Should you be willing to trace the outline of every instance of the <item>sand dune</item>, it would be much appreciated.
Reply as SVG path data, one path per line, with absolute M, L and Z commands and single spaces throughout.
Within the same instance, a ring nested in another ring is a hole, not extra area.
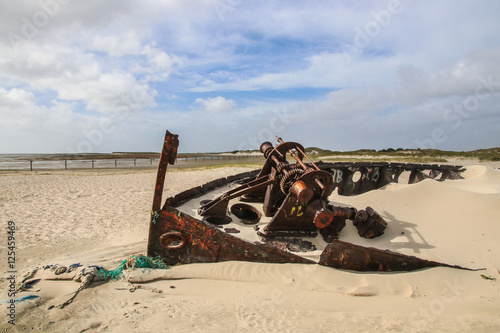
M 94 284 L 80 293 L 73 303 L 63 309 L 48 308 L 62 303 L 80 285 L 70 280 L 43 280 L 35 287 L 40 289 L 38 302 L 17 303 L 15 328 L 3 321 L 1 327 L 21 331 L 39 328 L 43 331 L 148 332 L 164 331 L 169 332 L 217 331 L 230 332 L 331 332 L 381 330 L 396 332 L 500 332 L 500 267 L 498 235 L 500 231 L 500 171 L 486 166 L 469 166 L 462 180 L 439 182 L 430 179 L 414 185 L 391 184 L 382 189 L 351 197 L 331 196 L 331 202 L 363 208 L 371 205 L 386 219 L 389 228 L 382 237 L 371 240 L 361 239 L 350 222 L 339 236 L 341 240 L 417 256 L 427 259 L 474 268 L 486 268 L 482 271 L 467 271 L 448 268 L 434 268 L 408 273 L 357 273 L 313 265 L 269 264 L 234 262 L 177 266 L 167 270 L 138 270 L 128 272 L 131 281 L 143 281 L 145 286 L 160 289 L 162 294 L 141 288 L 131 293 L 125 280 Z M 67 265 L 78 262 L 114 268 L 130 254 L 145 253 L 155 171 L 107 171 L 93 172 L 74 171 L 42 173 L 0 173 L 0 208 L 2 225 L 11 220 L 16 222 L 17 265 L 18 275 L 36 266 L 57 263 Z M 165 192 L 167 196 L 216 178 L 249 170 L 244 168 L 222 168 L 202 171 L 168 172 Z M 7 299 L 7 280 L 2 280 L 2 300 Z M 6 260 L 2 260 L 2 271 L 7 271 Z

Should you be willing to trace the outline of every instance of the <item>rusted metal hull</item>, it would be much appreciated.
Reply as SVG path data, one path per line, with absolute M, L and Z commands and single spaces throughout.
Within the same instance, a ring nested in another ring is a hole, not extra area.
M 434 261 L 426 260 L 413 256 L 406 255 L 386 250 L 382 250 L 371 247 L 365 247 L 345 242 L 335 239 L 332 243 L 328 244 L 322 253 L 320 259 L 319 264 L 325 266 L 349 270 L 360 271 L 411 271 L 433 267 L 448 267 L 462 269 L 468 269 L 459 266 L 451 265 Z
M 172 207 L 165 207 L 154 216 L 150 226 L 150 240 L 148 246 L 148 256 L 160 256 L 168 265 L 228 261 L 243 261 L 269 263 L 295 263 L 314 264 L 315 262 L 266 244 L 253 244 L 232 236 L 209 224 L 182 213 Z M 168 240 L 168 234 L 173 236 Z
M 465 169 L 459 165 L 414 164 L 410 163 L 363 162 L 344 162 L 328 163 L 320 162 L 315 164 L 322 170 L 328 171 L 333 177 L 333 185 L 339 195 L 348 196 L 361 194 L 373 190 L 378 189 L 390 183 L 398 183 L 400 177 L 403 172 L 409 172 L 408 183 L 413 184 L 421 181 L 425 179 L 434 179 L 439 181 L 448 180 L 463 179 L 461 174 Z
M 398 183 L 400 174 L 405 171 L 410 171 L 418 167 L 421 171 L 435 176 L 426 178 L 435 179 L 439 181 L 449 179 L 462 179 L 461 173 L 465 170 L 461 165 L 439 165 L 421 164 L 357 162 L 349 163 L 340 162 L 330 163 L 319 162 L 315 164 L 322 170 L 332 173 L 334 182 L 333 184 L 339 195 L 347 196 L 354 195 L 358 195 L 369 191 L 378 189 L 392 182 Z M 233 182 L 245 183 L 256 178 L 261 170 L 255 170 L 217 179 L 200 186 L 189 189 L 166 199 L 165 205 L 169 205 L 177 207 L 187 201 L 200 196 Z M 375 167 L 384 168 L 384 171 L 379 171 L 383 174 L 371 179 L 368 175 L 368 170 Z M 367 172 L 356 182 L 352 181 L 354 173 L 361 167 L 362 172 Z
M 264 201 L 264 214 L 269 215 L 275 208 L 269 203 L 277 199 L 272 197 L 275 192 L 267 190 L 273 186 L 278 190 L 277 183 L 273 178 L 277 169 L 273 169 L 271 159 L 278 160 L 273 166 L 285 169 L 284 162 L 276 158 L 293 146 L 296 150 L 294 158 L 306 169 L 304 175 L 289 186 L 282 180 L 280 187 L 290 188 L 290 192 L 281 205 L 285 208 L 289 205 L 290 214 L 284 215 L 289 221 L 291 215 L 308 217 L 311 221 L 310 225 L 301 226 L 304 233 L 320 230 L 325 240 L 331 242 L 322 253 L 319 264 L 337 268 L 362 271 L 405 271 L 438 266 L 461 268 L 392 252 L 358 246 L 335 240 L 345 224 L 345 219 L 352 219 L 361 237 L 370 238 L 381 235 L 386 226 L 385 221 L 369 207 L 362 215 L 355 208 L 335 207 L 327 204 L 326 199 L 334 188 L 338 189 L 339 194 L 352 195 L 378 188 L 390 182 L 397 182 L 400 174 L 406 170 L 411 170 L 410 183 L 427 177 L 421 170 L 430 170 L 428 177 L 432 178 L 441 173 L 441 178 L 448 179 L 457 178 L 462 170 L 460 166 L 449 167 L 442 169 L 438 166 L 390 164 L 322 163 L 305 165 L 301 159 L 305 156 L 301 145 L 294 143 L 284 143 L 280 149 L 268 145 L 264 147 L 268 160 L 263 169 L 222 178 L 188 190 L 166 199 L 164 206 L 160 209 L 167 165 L 174 163 L 179 142 L 178 136 L 167 131 L 158 170 L 152 209 L 147 254 L 152 257 L 160 256 L 168 265 L 228 261 L 244 261 L 270 263 L 293 263 L 314 264 L 314 261 L 263 243 L 251 243 L 231 235 L 211 224 L 181 212 L 175 208 L 182 204 L 232 182 L 240 182 L 241 186 L 224 194 L 210 209 L 223 217 L 227 209 L 228 197 L 237 193 L 243 194 L 244 201 Z M 271 223 L 267 225 L 268 229 L 275 227 L 278 232 L 287 231 L 287 224 L 281 225 L 280 215 L 276 213 Z M 353 174 L 359 171 L 362 177 L 357 181 L 353 181 Z M 303 212 L 294 206 L 308 203 Z M 294 172 L 290 167 L 287 176 L 292 176 Z M 235 213 L 249 214 L 249 212 L 239 211 Z M 256 223 L 247 219 L 248 224 Z M 235 208 L 245 209 L 244 205 Z M 303 220 L 297 219 L 296 225 Z M 317 169 L 311 171 L 311 166 Z

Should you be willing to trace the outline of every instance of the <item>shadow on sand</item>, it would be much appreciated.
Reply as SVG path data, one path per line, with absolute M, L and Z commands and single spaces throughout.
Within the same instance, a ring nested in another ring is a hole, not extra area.
M 380 215 L 384 218 L 388 225 L 385 233 L 382 237 L 386 243 L 389 250 L 396 251 L 400 249 L 412 249 L 414 253 L 420 253 L 422 249 L 431 249 L 436 247 L 427 242 L 423 235 L 418 230 L 418 225 L 412 223 L 399 220 L 393 215 L 386 211 L 385 211 Z

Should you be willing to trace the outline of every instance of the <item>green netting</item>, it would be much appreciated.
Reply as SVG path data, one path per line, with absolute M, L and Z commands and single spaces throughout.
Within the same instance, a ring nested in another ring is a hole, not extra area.
M 98 273 L 100 281 L 114 280 L 118 280 L 123 278 L 123 270 L 130 268 L 142 268 L 165 269 L 170 268 L 158 257 L 153 258 L 145 255 L 132 255 L 127 259 L 122 262 L 116 269 L 112 270 L 100 269 Z

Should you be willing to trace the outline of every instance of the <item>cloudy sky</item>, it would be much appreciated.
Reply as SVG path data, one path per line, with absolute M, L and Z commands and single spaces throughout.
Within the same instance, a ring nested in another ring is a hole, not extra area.
M 134 1 L 130 0 L 26 0 L 18 1 L 0 0 L 0 153 L 102 152 L 125 151 L 160 151 L 165 129 L 180 135 L 180 152 L 206 152 L 257 149 L 262 141 L 273 140 L 275 134 L 288 141 L 337 150 L 397 148 L 435 148 L 459 151 L 500 146 L 500 1 L 420 1 L 394 0 L 385 1 L 151 0 Z

